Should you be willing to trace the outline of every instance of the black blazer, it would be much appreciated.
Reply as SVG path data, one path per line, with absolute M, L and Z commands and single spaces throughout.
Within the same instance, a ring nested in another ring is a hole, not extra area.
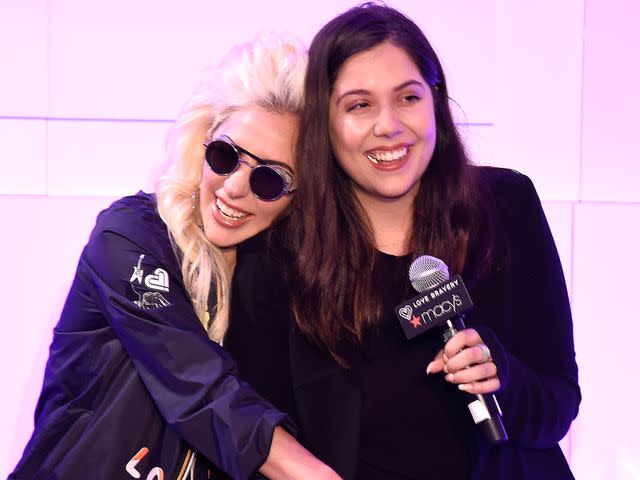
M 501 389 L 497 396 L 504 412 L 503 420 L 510 438 L 506 444 L 491 449 L 478 438 L 478 455 L 474 462 L 472 479 L 569 479 L 574 478 L 558 445 L 576 416 L 580 400 L 572 332 L 572 321 L 562 268 L 540 201 L 531 182 L 526 176 L 510 170 L 478 167 L 496 206 L 495 259 L 490 273 L 482 282 L 468 286 L 475 305 L 474 313 L 467 318 L 467 326 L 476 328 L 491 351 L 500 373 Z M 327 355 L 314 347 L 298 332 L 292 319 L 286 283 L 278 273 L 282 266 L 265 252 L 263 238 L 259 237 L 240 247 L 234 280 L 230 330 L 225 344 L 238 364 L 242 376 L 261 394 L 292 415 L 300 427 L 300 437 L 310 450 L 347 479 L 355 478 L 358 459 L 360 392 L 349 372 L 342 369 Z

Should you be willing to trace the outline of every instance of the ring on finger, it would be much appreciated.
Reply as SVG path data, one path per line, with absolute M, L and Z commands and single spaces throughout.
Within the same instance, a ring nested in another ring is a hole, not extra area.
M 492 359 L 490 351 L 487 345 L 483 343 L 479 345 L 479 347 L 482 355 L 481 359 L 479 363 L 484 363 L 489 361 Z

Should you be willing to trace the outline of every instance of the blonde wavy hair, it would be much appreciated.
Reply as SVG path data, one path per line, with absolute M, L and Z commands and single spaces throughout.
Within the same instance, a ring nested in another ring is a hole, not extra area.
M 303 105 L 303 83 L 307 60 L 307 50 L 299 40 L 288 36 L 270 34 L 259 36 L 253 42 L 235 46 L 216 68 L 209 69 L 195 92 L 182 110 L 167 137 L 167 151 L 170 173 L 159 180 L 155 190 L 159 214 L 166 224 L 180 263 L 184 283 L 189 293 L 197 315 L 212 340 L 222 343 L 228 325 L 230 282 L 230 272 L 220 249 L 208 241 L 202 229 L 202 220 L 198 199 L 204 156 L 204 144 L 211 140 L 219 126 L 235 112 L 249 106 L 257 106 L 269 112 L 300 115 Z M 213 287 L 216 299 L 215 312 L 209 312 L 208 306 Z

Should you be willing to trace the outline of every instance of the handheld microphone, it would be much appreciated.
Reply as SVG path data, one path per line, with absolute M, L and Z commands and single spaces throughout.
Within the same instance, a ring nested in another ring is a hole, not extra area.
M 414 289 L 421 294 L 395 307 L 396 313 L 407 338 L 411 339 L 420 334 L 435 327 L 442 327 L 442 337 L 444 344 L 460 330 L 464 329 L 464 313 L 474 306 L 459 274 L 450 279 L 448 267 L 443 261 L 435 257 L 425 255 L 415 259 L 409 270 L 409 276 Z M 501 419 L 502 412 L 494 394 L 473 394 L 461 392 L 466 397 L 469 410 L 475 423 L 482 431 L 486 439 L 493 445 L 509 440 Z

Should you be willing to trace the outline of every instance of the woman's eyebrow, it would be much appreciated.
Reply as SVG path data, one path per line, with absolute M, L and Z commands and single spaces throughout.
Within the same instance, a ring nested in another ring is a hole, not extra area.
M 339 97 L 336 100 L 335 105 L 339 104 L 342 99 L 350 95 L 370 95 L 371 92 L 365 89 L 353 89 L 355 90 L 350 90 L 344 93 Z
M 372 93 L 368 90 L 364 89 L 354 89 L 346 92 L 341 95 L 337 99 L 335 103 L 336 105 L 340 103 L 345 97 L 352 95 L 369 95 Z M 426 88 L 425 83 L 421 81 L 417 80 L 411 79 L 393 88 L 393 91 L 396 92 L 401 90 L 409 86 L 414 85 L 424 88 Z
M 426 87 L 425 83 L 417 80 L 412 79 L 405 82 L 401 84 L 394 88 L 394 91 L 398 91 L 403 89 L 409 86 L 414 86 L 412 85 L 418 86 L 423 88 L 427 88 Z
M 255 160 L 260 164 L 265 164 L 278 166 L 286 169 L 293 173 L 293 169 L 286 163 L 281 161 L 263 158 L 253 153 L 234 143 L 239 152 L 244 154 Z
M 275 160 L 265 159 L 261 160 L 267 164 L 279 166 L 284 168 L 292 172 L 293 172 L 293 170 L 287 163 Z
M 287 163 L 275 160 L 263 158 L 246 149 L 238 144 L 228 135 L 223 135 L 229 139 L 239 152 L 244 154 L 257 161 L 262 164 L 266 164 L 280 166 L 292 172 L 294 171 Z

